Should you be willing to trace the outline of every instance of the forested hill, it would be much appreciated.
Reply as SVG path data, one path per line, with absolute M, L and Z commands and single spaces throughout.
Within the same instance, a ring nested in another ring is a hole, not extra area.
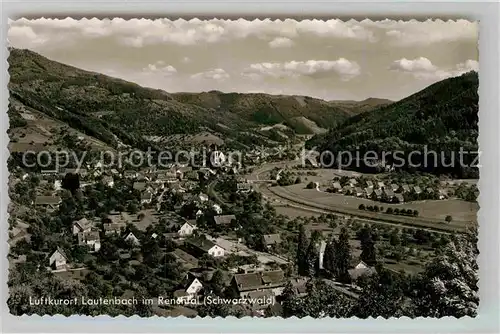
M 407 152 L 414 150 L 423 150 L 424 144 L 430 149 L 446 152 L 446 156 L 451 157 L 451 152 L 459 152 L 461 146 L 465 150 L 477 150 L 478 124 L 478 74 L 474 72 L 469 72 L 458 77 L 450 78 L 434 84 L 415 94 L 395 103 L 352 117 L 342 124 L 332 129 L 326 134 L 314 137 L 307 145 L 334 152 L 345 151 L 354 152 L 358 146 L 361 153 L 370 150 L 378 152 L 399 150 Z M 429 166 L 423 170 L 439 173 L 451 173 L 463 177 L 477 176 L 477 169 L 459 168 L 445 168 L 440 163 L 435 167 Z
M 325 101 L 303 96 L 282 96 L 262 94 L 249 94 L 223 93 L 214 91 L 203 93 L 181 93 L 173 94 L 161 90 L 146 88 L 130 82 L 93 72 L 86 71 L 50 60 L 32 51 L 10 48 L 9 65 L 10 82 L 9 89 L 12 98 L 30 108 L 37 110 L 74 128 L 113 146 L 119 141 L 134 146 L 142 144 L 149 138 L 160 136 L 183 135 L 197 136 L 201 133 L 208 133 L 225 141 L 259 145 L 264 144 L 274 145 L 278 142 L 290 140 L 296 134 L 306 134 L 325 133 L 329 127 L 335 126 L 350 117 L 366 110 L 366 104 L 351 103 L 347 105 L 337 106 L 335 102 Z M 370 104 L 369 109 L 387 101 L 375 99 L 376 104 Z

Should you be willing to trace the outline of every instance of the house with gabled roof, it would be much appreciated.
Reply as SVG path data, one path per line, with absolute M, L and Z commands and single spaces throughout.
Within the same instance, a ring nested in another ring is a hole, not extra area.
M 49 259 L 49 266 L 54 270 L 61 270 L 66 269 L 68 258 L 64 251 L 59 247 L 57 247 L 57 249 L 52 254 Z
M 138 238 L 131 232 L 130 231 L 124 239 L 125 241 L 130 243 L 135 246 L 139 246 L 140 244 L 140 242 Z
M 119 234 L 126 228 L 126 224 L 117 222 L 118 223 L 103 223 L 103 230 L 106 236 L 107 235 L 115 234 Z
M 225 250 L 221 247 L 217 245 L 213 242 L 203 237 L 199 237 L 197 238 L 193 238 L 185 241 L 185 245 L 190 252 L 195 256 L 200 257 L 206 254 L 210 255 L 214 257 L 223 257 L 225 254 Z
M 91 252 L 98 252 L 101 246 L 99 232 L 97 231 L 87 231 L 85 232 L 80 232 L 77 234 L 78 240 L 78 245 L 81 246 L 87 246 L 91 248 Z
M 269 248 L 273 246 L 281 243 L 281 238 L 280 234 L 265 234 L 267 235 L 263 235 L 262 240 L 265 247 Z
M 342 191 L 342 187 L 340 183 L 341 182 L 336 181 L 332 183 L 332 184 L 333 190 L 334 188 L 337 192 L 341 192 Z
M 367 180 L 366 183 L 368 188 L 373 188 L 374 186 L 372 181 L 371 180 Z
M 384 188 L 385 186 L 384 182 L 380 181 L 378 182 L 377 183 L 379 188 Z
M 271 271 L 267 271 L 241 274 L 235 274 L 230 285 L 236 294 L 243 298 L 244 298 L 257 291 L 268 291 L 272 292 L 274 296 L 278 296 L 282 294 L 283 289 L 286 283 L 284 272 L 281 270 L 275 270 Z
M 374 192 L 374 196 L 378 199 L 380 199 L 382 196 L 382 190 L 380 189 L 375 189 Z
M 411 192 L 410 191 L 410 187 L 406 184 L 405 183 L 402 187 L 403 191 L 403 193 Z
M 197 228 L 195 221 L 186 221 L 179 229 L 177 233 L 180 235 L 178 236 L 188 236 L 193 234 L 194 230 L 198 229 Z
M 393 190 L 391 189 L 385 189 L 384 192 L 386 196 L 390 199 L 392 199 L 393 198 L 395 194 Z
M 35 199 L 34 203 L 33 203 L 35 206 L 42 207 L 49 209 L 56 210 L 59 206 L 62 201 L 60 197 L 58 196 L 37 196 Z
M 395 193 L 395 198 L 396 198 L 398 203 L 404 203 L 404 198 L 402 194 L 398 193 L 396 195 Z
M 349 181 L 349 185 L 350 183 L 353 187 L 354 186 L 358 184 L 358 182 L 355 178 L 351 178 Z
M 359 279 L 360 277 L 365 276 L 369 276 L 375 274 L 376 272 L 375 268 L 371 267 L 370 268 L 367 264 L 362 261 L 352 269 L 348 270 L 348 273 L 351 279 L 351 280 L 355 281 Z
M 90 231 L 93 226 L 93 223 L 86 218 L 82 218 L 82 219 L 73 222 L 72 227 L 72 234 L 75 235 L 81 232 L 86 232 Z
M 355 190 L 355 194 L 358 198 L 359 197 L 363 196 L 363 192 L 364 193 L 362 188 L 358 187 L 356 187 Z
M 367 197 L 369 197 L 367 198 L 371 197 L 371 194 L 372 196 L 374 189 L 373 191 L 373 187 L 367 187 L 364 189 L 366 196 Z
M 418 186 L 414 186 L 413 189 L 416 194 L 418 194 L 422 193 L 422 191 L 420 187 Z
M 394 192 L 395 192 L 399 189 L 399 185 L 393 183 L 392 185 L 391 183 L 391 187 Z
M 215 224 L 218 225 L 229 225 L 234 220 L 236 220 L 236 216 L 234 215 L 218 215 L 214 217 Z
M 201 282 L 198 278 L 194 278 L 187 287 L 186 290 L 185 290 L 188 295 L 193 297 L 199 293 L 203 288 L 203 284 Z

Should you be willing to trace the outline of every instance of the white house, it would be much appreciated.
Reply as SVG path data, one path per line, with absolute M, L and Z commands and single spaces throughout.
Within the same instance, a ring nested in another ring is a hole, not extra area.
M 56 270 L 66 269 L 67 260 L 67 257 L 64 252 L 63 250 L 58 247 L 54 253 L 53 253 L 49 259 L 49 266 Z
M 131 231 L 125 238 L 124 240 L 131 243 L 136 246 L 140 245 L 140 242 L 138 238 L 137 238 Z
M 217 245 L 215 245 L 212 247 L 207 251 L 209 255 L 210 255 L 214 257 L 223 257 L 225 254 L 225 250 L 219 246 Z
M 196 238 L 186 242 L 193 252 L 194 251 L 196 256 L 201 256 L 204 254 L 208 254 L 214 257 L 223 257 L 225 254 L 225 250 L 210 240 L 203 238 Z
M 62 189 L 62 182 L 59 180 L 55 180 L 54 183 L 54 188 L 57 192 L 58 191 Z
M 78 233 L 78 245 L 81 246 L 87 246 L 91 248 L 91 252 L 98 252 L 101 247 L 100 239 L 98 231 L 90 231 L 86 232 L 82 232 Z
M 355 267 L 354 269 L 365 269 L 370 268 L 362 261 L 360 261 Z
M 195 224 L 194 223 L 186 222 L 179 228 L 178 233 L 181 236 L 185 236 L 192 235 L 195 229 L 197 228 Z
M 85 218 L 83 218 L 81 219 L 73 222 L 72 229 L 72 234 L 75 235 L 81 232 L 88 232 L 91 230 L 92 226 L 92 222 Z
M 196 295 L 203 287 L 202 283 L 196 278 L 190 283 L 186 290 L 186 293 L 192 296 Z

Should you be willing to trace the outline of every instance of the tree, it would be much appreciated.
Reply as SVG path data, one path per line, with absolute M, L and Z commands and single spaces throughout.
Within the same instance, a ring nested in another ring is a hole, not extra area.
M 335 271 L 337 280 L 344 283 L 349 283 L 350 279 L 348 272 L 351 260 L 351 254 L 349 240 L 349 234 L 346 228 L 342 228 L 342 229 L 337 242 L 335 243 L 335 247 L 334 251 L 336 256 L 335 259 Z
M 389 239 L 391 245 L 394 246 L 399 246 L 401 244 L 400 235 L 399 237 L 399 232 L 396 230 L 395 230 L 391 233 L 390 237 L 390 241 Z
M 328 274 L 332 277 L 336 277 L 337 275 L 336 259 L 335 252 L 335 245 L 336 241 L 333 237 L 327 242 L 325 249 L 324 255 L 323 258 L 323 267 Z
M 306 274 L 310 277 L 314 277 L 318 270 L 319 262 L 319 255 L 318 248 L 320 240 L 320 233 L 317 231 L 313 231 L 306 254 Z
M 365 205 L 364 204 L 360 204 L 358 208 L 360 209 L 358 210 L 365 210 Z
M 76 190 L 80 188 L 80 183 L 79 174 L 67 173 L 63 178 L 61 183 L 62 188 L 71 191 L 71 193 L 75 193 Z
M 298 272 L 300 276 L 301 275 L 305 276 L 307 271 L 307 262 L 306 253 L 307 255 L 308 242 L 306 233 L 305 228 L 303 224 L 302 223 L 299 227 L 298 242 L 297 254 L 296 263 L 298 268 Z
M 370 234 L 370 237 L 361 242 L 361 246 L 362 250 L 360 257 L 363 262 L 370 266 L 373 266 L 377 263 L 376 258 L 375 243 Z
M 314 182 L 309 182 L 306 187 L 308 189 L 314 189 L 315 185 Z
M 412 316 L 411 311 L 406 302 L 405 291 L 405 278 L 391 272 L 379 266 L 376 273 L 369 276 L 364 276 L 359 279 L 357 283 L 362 290 L 359 294 L 359 298 L 354 306 L 352 315 L 361 318 L 376 317 L 380 316 L 384 318 L 406 316 Z
M 451 215 L 447 215 L 445 219 L 446 222 L 450 223 L 452 220 L 452 216 Z
M 222 294 L 225 288 L 224 280 L 224 276 L 221 270 L 216 270 L 214 273 L 210 282 L 213 290 L 213 293 L 219 296 Z
M 390 207 L 389 206 L 386 210 L 386 213 L 389 214 L 393 214 L 393 209 Z
M 425 271 L 414 283 L 414 289 L 416 293 L 413 297 L 417 316 L 441 317 L 446 316 L 460 317 L 465 316 L 476 317 L 479 300 L 478 288 L 477 284 L 479 279 L 478 272 L 477 256 L 479 252 L 477 248 L 477 229 L 469 231 L 466 235 L 457 238 L 452 242 L 448 243 L 442 253 L 429 264 L 425 267 Z

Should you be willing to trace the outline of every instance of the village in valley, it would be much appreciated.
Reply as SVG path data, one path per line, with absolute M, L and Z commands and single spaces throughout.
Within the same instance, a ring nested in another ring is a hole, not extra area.
M 283 314 L 283 303 L 290 303 L 290 297 L 306 300 L 313 284 L 355 303 L 363 292 L 363 280 L 382 270 L 404 275 L 422 272 L 427 262 L 432 261 L 437 247 L 446 243 L 454 232 L 463 230 L 471 223 L 462 219 L 423 219 L 427 214 L 408 209 L 409 214 L 404 214 L 402 204 L 420 203 L 427 199 L 445 201 L 457 196 L 456 190 L 478 191 L 469 181 L 457 184 L 449 181 L 434 182 L 420 177 L 423 191 L 416 185 L 385 185 L 383 180 L 391 180 L 392 171 L 373 175 L 323 168 L 316 164 L 301 167 L 298 146 L 281 147 L 279 157 L 273 149 L 246 151 L 242 162 L 224 158 L 226 154 L 213 144 L 208 147 L 209 157 L 201 168 L 175 162 L 166 166 L 144 166 L 105 168 L 100 161 L 88 162 L 78 168 L 47 168 L 34 172 L 18 167 L 12 171 L 10 185 L 14 205 L 25 204 L 11 218 L 11 263 L 37 263 L 38 268 L 63 279 L 108 289 L 113 298 L 150 298 L 152 304 L 140 309 L 148 314 L 184 316 L 229 314 L 259 316 Z M 323 196 L 342 196 L 344 203 L 332 206 L 309 202 L 315 199 L 306 192 L 314 192 Z M 223 298 L 229 305 L 206 305 L 207 298 Z M 303 193 L 293 197 L 279 194 L 289 188 Z M 365 205 L 349 204 L 350 198 L 368 201 Z M 418 219 L 423 221 L 408 222 L 400 219 Z
M 77 19 L 20 19 L 9 22 L 8 184 L 8 305 L 11 315 L 182 317 L 383 318 L 475 317 L 479 303 L 478 241 L 479 179 L 479 146 L 477 24 L 463 20 L 425 21 L 259 20 Z

